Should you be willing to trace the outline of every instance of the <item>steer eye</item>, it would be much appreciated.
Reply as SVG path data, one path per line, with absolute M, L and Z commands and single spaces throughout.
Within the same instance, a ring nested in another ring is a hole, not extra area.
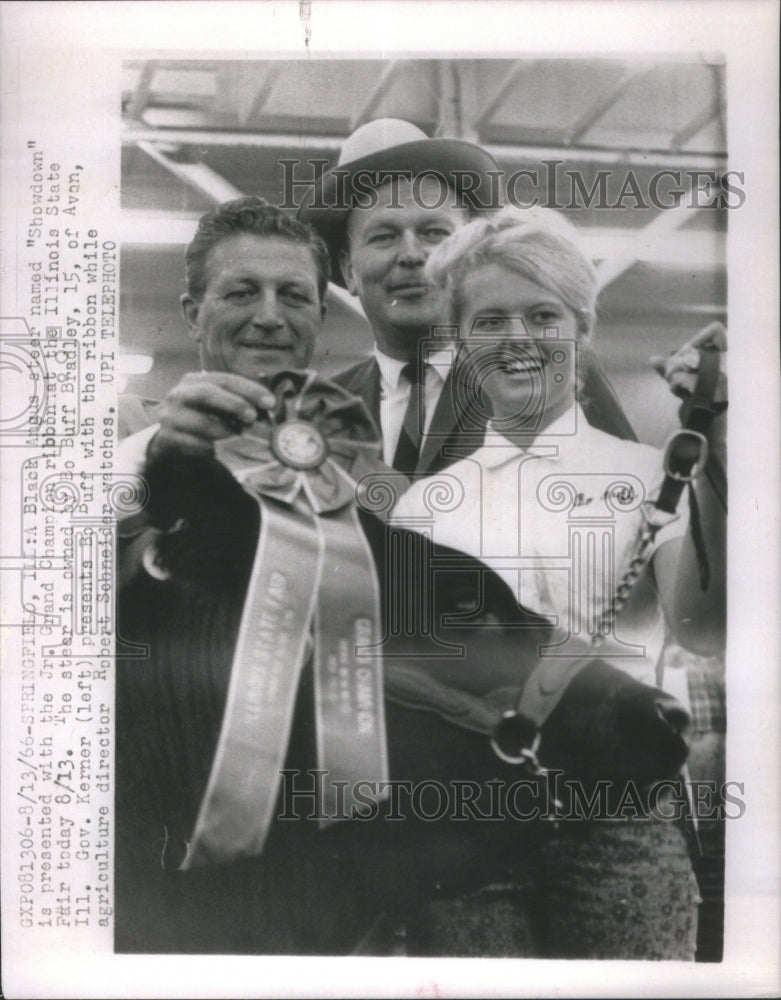
M 481 603 L 478 595 L 473 589 L 469 588 L 449 594 L 445 607 L 440 608 L 440 613 L 451 627 L 460 627 L 499 624 L 499 619 L 494 612 L 484 608 L 481 614 Z

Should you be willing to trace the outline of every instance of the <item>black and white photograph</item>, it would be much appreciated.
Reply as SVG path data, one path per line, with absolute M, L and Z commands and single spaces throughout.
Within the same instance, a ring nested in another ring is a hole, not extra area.
M 314 3 L 47 4 L 26 23 L 22 4 L 3 3 L 3 444 L 3 984 L 6 996 L 326 996 L 768 995 L 779 985 L 778 750 L 778 379 L 777 5 L 765 2 Z M 45 14 L 74 35 L 36 39 Z

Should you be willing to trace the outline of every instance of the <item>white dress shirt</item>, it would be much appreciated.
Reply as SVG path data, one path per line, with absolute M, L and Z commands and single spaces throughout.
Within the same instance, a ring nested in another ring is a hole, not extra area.
M 528 448 L 521 449 L 489 426 L 483 447 L 443 472 L 413 484 L 394 509 L 391 522 L 429 534 L 433 541 L 476 556 L 503 578 L 523 607 L 543 616 L 580 641 L 589 642 L 636 550 L 643 501 L 654 498 L 663 479 L 662 453 L 655 448 L 617 438 L 591 427 L 579 407 L 574 407 L 547 427 Z M 594 652 L 644 683 L 655 685 L 655 668 L 664 644 L 665 628 L 661 608 L 652 580 L 645 576 L 638 582 L 607 640 Z M 688 522 L 687 504 L 681 504 L 681 515 L 657 534 L 654 546 L 686 533 Z M 686 703 L 685 692 L 676 684 L 664 686 Z M 447 490 L 431 489 L 437 480 L 445 480 Z
M 126 437 L 118 445 L 115 460 L 115 472 L 119 474 L 134 475 L 142 475 L 146 462 L 146 454 L 149 443 L 159 429 L 159 424 L 155 423 Z
M 410 394 L 411 384 L 401 372 L 408 362 L 389 357 L 383 353 L 375 346 L 374 353 L 380 370 L 380 417 L 383 446 L 383 461 L 390 466 L 393 462 Z M 425 401 L 424 432 L 428 431 L 443 388 L 453 363 L 453 347 L 427 354 L 424 385 Z

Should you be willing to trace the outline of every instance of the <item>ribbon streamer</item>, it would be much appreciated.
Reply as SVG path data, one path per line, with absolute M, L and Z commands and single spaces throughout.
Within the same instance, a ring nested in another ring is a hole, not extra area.
M 261 854 L 271 822 L 287 750 L 300 677 L 308 654 L 310 631 L 314 639 L 315 717 L 319 768 L 325 771 L 324 799 L 318 811 L 321 823 L 350 817 L 357 782 L 368 782 L 361 790 L 361 803 L 388 780 L 382 659 L 364 652 L 378 644 L 381 634 L 379 591 L 373 559 L 354 506 L 355 479 L 378 464 L 379 436 L 361 401 L 312 373 L 281 373 L 266 382 L 277 398 L 277 407 L 242 436 L 218 443 L 217 455 L 260 505 L 261 530 L 239 631 L 220 736 L 183 870 Z

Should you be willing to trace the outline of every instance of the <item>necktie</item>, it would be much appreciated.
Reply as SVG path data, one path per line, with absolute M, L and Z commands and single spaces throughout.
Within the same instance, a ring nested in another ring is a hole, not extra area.
M 417 361 L 407 362 L 401 372 L 410 384 L 410 393 L 396 450 L 393 463 L 395 469 L 409 476 L 415 472 L 419 458 L 425 415 L 425 383 L 426 365 L 420 366 Z

